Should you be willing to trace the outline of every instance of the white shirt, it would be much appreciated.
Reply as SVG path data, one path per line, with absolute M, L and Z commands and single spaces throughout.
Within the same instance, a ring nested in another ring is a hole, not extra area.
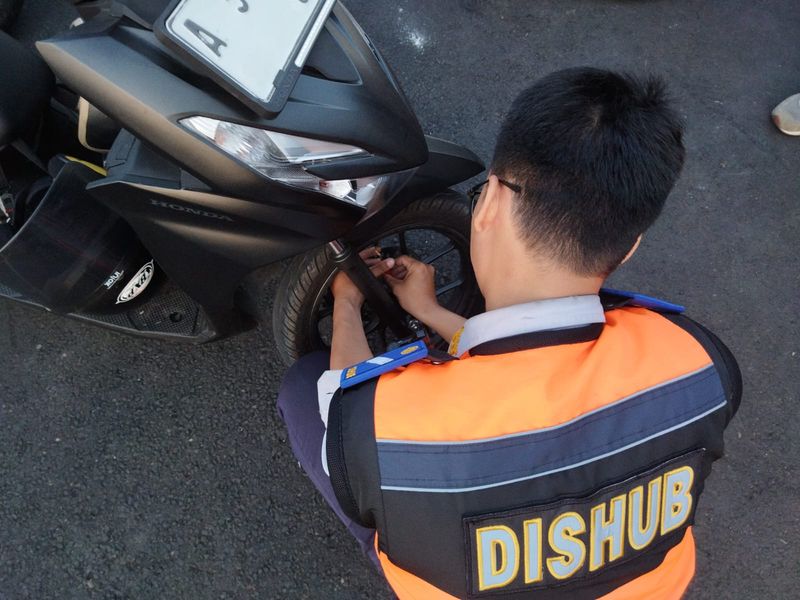
M 486 342 L 522 334 L 541 331 L 569 329 L 596 323 L 605 323 L 605 317 L 603 308 L 598 295 L 582 295 L 542 300 L 505 307 L 480 314 L 467 320 L 452 352 L 456 356 L 460 356 L 477 346 Z

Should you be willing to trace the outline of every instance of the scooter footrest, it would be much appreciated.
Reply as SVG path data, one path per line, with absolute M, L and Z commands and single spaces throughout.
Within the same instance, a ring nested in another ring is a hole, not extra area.
M 184 292 L 172 284 L 166 284 L 155 294 L 145 302 L 124 312 L 104 314 L 90 313 L 77 313 L 70 316 L 116 329 L 150 337 L 190 339 L 200 342 L 214 337 L 214 333 L 211 329 L 200 306 Z

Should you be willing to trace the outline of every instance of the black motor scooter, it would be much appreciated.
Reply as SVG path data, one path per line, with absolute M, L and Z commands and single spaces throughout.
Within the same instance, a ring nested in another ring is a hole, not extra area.
M 276 345 L 286 362 L 330 343 L 331 281 L 338 269 L 347 271 L 368 298 L 363 317 L 375 351 L 425 333 L 359 259 L 358 250 L 376 244 L 384 256 L 407 253 L 436 266 L 438 294 L 443 305 L 464 315 L 478 310 L 481 300 L 469 263 L 469 212 L 466 199 L 448 188 L 483 171 L 479 158 L 463 147 L 424 135 L 390 68 L 344 6 L 335 0 L 105 0 L 75 3 L 80 16 L 66 34 L 36 44 L 40 58 L 0 31 L 0 295 L 63 315 L 138 336 L 204 342 L 241 332 L 257 323 L 271 323 Z M 277 264 L 285 268 L 273 299 L 265 297 L 266 283 Z

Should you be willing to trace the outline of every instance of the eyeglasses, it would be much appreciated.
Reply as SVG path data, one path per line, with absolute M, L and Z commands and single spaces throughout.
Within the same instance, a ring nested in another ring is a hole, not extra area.
M 467 191 L 466 194 L 470 201 L 470 213 L 472 214 L 479 199 L 484 186 L 489 183 L 488 178 L 487 180 L 474 186 Z M 522 192 L 522 187 L 518 185 L 499 178 L 498 181 L 503 185 L 510 189 L 514 192 L 518 194 Z

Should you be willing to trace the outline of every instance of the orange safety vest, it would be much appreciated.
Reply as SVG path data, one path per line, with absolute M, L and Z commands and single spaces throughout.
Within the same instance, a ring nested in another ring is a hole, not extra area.
M 377 530 L 376 545 L 386 578 L 401 600 L 452 598 L 535 598 L 680 599 L 694 574 L 695 551 L 692 527 L 697 502 L 712 462 L 723 455 L 723 430 L 737 409 L 741 393 L 741 378 L 733 356 L 714 335 L 684 316 L 661 314 L 641 308 L 620 308 L 606 312 L 606 324 L 532 334 L 474 349 L 460 360 L 443 364 L 417 363 L 337 394 L 330 408 L 326 451 L 333 487 L 345 512 L 359 523 Z

